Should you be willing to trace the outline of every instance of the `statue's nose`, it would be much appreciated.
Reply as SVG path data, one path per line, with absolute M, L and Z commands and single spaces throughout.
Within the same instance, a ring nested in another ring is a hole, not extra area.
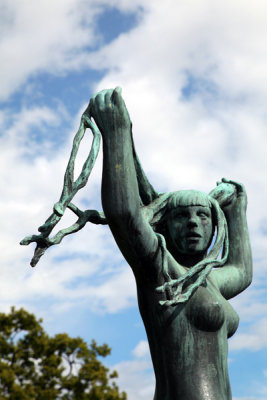
M 188 220 L 188 226 L 192 227 L 193 226 L 197 226 L 197 220 L 195 216 L 191 216 Z

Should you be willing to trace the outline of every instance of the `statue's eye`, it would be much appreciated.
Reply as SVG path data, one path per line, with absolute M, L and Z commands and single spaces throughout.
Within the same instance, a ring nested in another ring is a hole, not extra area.
M 180 218 L 186 218 L 187 216 L 187 215 L 186 211 L 180 211 L 175 214 L 175 218 L 179 219 Z
M 202 212 L 198 212 L 198 216 L 201 218 L 209 218 L 210 217 L 209 213 L 201 211 Z

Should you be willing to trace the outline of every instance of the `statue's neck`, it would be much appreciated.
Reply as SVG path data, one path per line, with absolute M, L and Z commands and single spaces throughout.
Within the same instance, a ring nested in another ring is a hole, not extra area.
M 167 248 L 172 255 L 179 264 L 183 266 L 188 268 L 192 267 L 204 259 L 206 255 L 206 251 L 200 253 L 194 254 L 184 254 L 178 251 L 178 250 L 174 244 L 170 241 L 166 240 L 166 242 Z
M 174 257 L 179 264 L 185 267 L 192 267 L 204 259 L 205 255 L 205 254 L 188 255 L 176 252 L 175 256 Z

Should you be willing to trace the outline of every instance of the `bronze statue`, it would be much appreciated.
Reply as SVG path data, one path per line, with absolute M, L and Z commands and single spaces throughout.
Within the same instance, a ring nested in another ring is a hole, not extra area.
M 74 146 L 65 177 L 63 192 L 59 202 L 54 207 L 54 212 L 39 230 L 41 234 L 24 238 L 22 245 L 35 241 L 37 245 L 32 265 L 36 264 L 46 248 L 61 241 L 63 236 L 79 229 L 88 221 L 108 224 L 119 248 L 133 271 L 136 280 L 139 308 L 146 329 L 156 380 L 154 400 L 228 400 L 232 399 L 227 366 L 227 338 L 234 334 L 238 326 L 238 315 L 227 300 L 237 295 L 252 282 L 252 261 L 246 217 L 247 196 L 242 184 L 225 179 L 208 195 L 194 190 L 159 194 L 148 181 L 139 162 L 132 139 L 132 125 L 120 89 L 104 90 L 93 97 L 83 115 L 79 131 L 81 138 L 87 126 L 91 129 L 97 142 L 96 148 L 86 162 L 83 176 L 73 183 L 73 164 L 78 148 Z M 82 211 L 70 202 L 78 189 L 86 183 L 98 150 L 100 133 L 103 139 L 102 201 L 104 214 L 93 210 Z M 52 229 L 61 217 L 67 206 L 78 215 L 78 222 L 66 230 L 61 231 L 52 239 L 48 237 Z

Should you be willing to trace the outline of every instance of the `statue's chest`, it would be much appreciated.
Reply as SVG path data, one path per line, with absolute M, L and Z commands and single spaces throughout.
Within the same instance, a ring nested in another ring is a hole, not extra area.
M 239 319 L 238 315 L 231 305 L 218 291 L 212 284 L 208 282 L 206 287 L 200 286 L 195 293 L 190 299 L 186 305 L 185 310 L 185 315 L 189 322 L 196 328 L 201 330 L 213 332 L 218 331 L 225 323 L 226 325 L 228 337 L 233 335 L 238 327 Z
M 225 309 L 223 302 L 213 293 L 205 287 L 200 286 L 194 294 L 189 300 L 185 308 L 185 315 L 189 322 L 197 328 L 206 331 L 218 331 L 222 326 L 225 321 L 226 316 Z
M 190 325 L 196 329 L 208 332 L 215 332 L 220 330 L 225 323 L 228 338 L 235 333 L 238 326 L 239 319 L 238 315 L 228 301 L 224 299 L 217 289 L 208 281 L 206 286 L 200 286 L 192 296 L 186 303 L 182 303 L 172 306 L 161 306 L 158 301 L 165 299 L 165 296 L 159 296 L 156 300 L 154 296 L 154 302 L 148 308 L 154 308 L 155 316 L 158 323 L 164 330 L 168 325 L 168 329 L 184 329 L 184 325 Z

